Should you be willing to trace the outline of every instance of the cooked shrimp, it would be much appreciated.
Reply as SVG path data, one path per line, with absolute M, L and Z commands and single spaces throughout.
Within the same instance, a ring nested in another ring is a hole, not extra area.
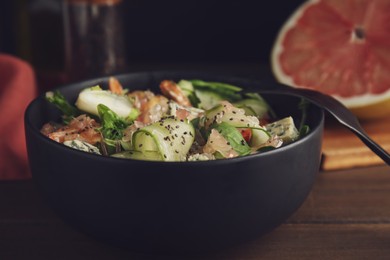
M 148 90 L 145 91 L 137 90 L 129 93 L 128 92 L 128 97 L 134 101 L 132 102 L 134 106 L 135 107 L 142 112 L 144 110 L 145 110 L 146 105 L 150 99 L 154 96 L 155 96 L 154 93 Z
M 109 89 L 112 93 L 119 94 L 119 95 L 123 94 L 123 88 L 120 82 L 114 77 L 110 77 L 109 80 Z
M 134 100 L 133 105 L 140 111 L 140 115 L 138 116 L 137 120 L 145 124 L 148 124 L 156 122 L 161 119 L 164 114 L 166 114 L 169 109 L 169 105 L 168 104 L 169 100 L 165 97 L 161 95 L 155 95 L 149 91 L 135 91 L 128 94 Z
M 68 125 L 58 128 L 54 126 L 50 125 L 50 123 L 44 125 L 41 132 L 47 136 L 51 139 L 56 141 L 62 143 L 66 141 L 77 140 L 83 141 L 93 145 L 101 141 L 101 135 L 97 128 L 101 126 L 93 119 L 83 114 L 72 120 Z
M 60 128 L 63 127 L 61 124 L 56 124 L 58 123 L 49 122 L 51 123 L 47 123 L 43 125 L 41 129 L 41 133 L 47 136 L 51 133 L 55 132 L 56 131 Z
M 143 112 L 143 122 L 147 124 L 149 123 L 153 123 L 158 121 L 162 118 L 164 114 L 166 114 L 169 109 L 169 105 L 168 104 L 169 100 L 165 97 L 161 95 L 156 95 L 150 99 L 146 105 L 145 109 Z
M 187 109 L 178 108 L 176 111 L 175 115 L 179 120 L 183 120 L 188 118 L 190 115 L 190 111 L 186 110 Z
M 187 96 L 185 96 L 183 92 L 180 88 L 174 81 L 169 80 L 165 80 L 160 83 L 160 89 L 163 94 L 169 98 L 173 100 L 179 104 L 185 106 L 192 106 L 190 101 Z

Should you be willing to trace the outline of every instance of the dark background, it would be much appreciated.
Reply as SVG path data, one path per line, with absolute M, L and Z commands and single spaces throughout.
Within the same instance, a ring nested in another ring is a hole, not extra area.
M 247 1 L 187 0 L 179 1 L 123 0 L 123 9 L 127 59 L 130 63 L 145 62 L 253 62 L 265 64 L 269 64 L 269 57 L 272 46 L 279 29 L 289 16 L 304 0 Z M 59 71 L 63 69 L 63 28 L 62 21 L 61 0 L 9 0 L 0 2 L 0 51 L 16 55 L 32 63 L 37 70 L 46 71 Z

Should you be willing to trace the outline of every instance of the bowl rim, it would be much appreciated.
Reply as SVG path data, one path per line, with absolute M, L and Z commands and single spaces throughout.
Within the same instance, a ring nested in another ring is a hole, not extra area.
M 310 103 L 319 109 L 320 113 L 319 123 L 309 130 L 311 131 L 303 137 L 291 143 L 273 150 L 262 153 L 258 153 L 230 158 L 226 158 L 214 160 L 200 161 L 153 161 L 129 159 L 112 157 L 89 153 L 68 147 L 49 138 L 43 135 L 30 119 L 31 111 L 35 105 L 45 100 L 45 93 L 41 93 L 30 102 L 26 108 L 24 114 L 25 132 L 30 130 L 33 135 L 49 145 L 53 145 L 58 149 L 64 149 L 72 155 L 80 157 L 81 156 L 90 159 L 99 159 L 104 161 L 116 163 L 149 164 L 157 165 L 162 164 L 167 164 L 175 166 L 184 164 L 190 166 L 195 165 L 199 166 L 202 165 L 206 166 L 210 165 L 216 165 L 230 163 L 237 163 L 258 158 L 272 156 L 276 153 L 281 153 L 287 150 L 293 149 L 305 142 L 319 131 L 323 129 L 325 114 L 323 109 L 317 105 L 311 102 Z M 98 83 L 105 82 L 112 76 L 119 79 L 124 77 L 142 75 L 167 75 L 171 74 L 176 76 L 180 73 L 189 75 L 209 77 L 222 80 L 226 78 L 226 81 L 243 82 L 247 85 L 273 84 L 280 85 L 278 82 L 262 82 L 264 81 L 249 78 L 228 76 L 220 74 L 207 73 L 196 71 L 184 71 L 176 70 L 174 71 L 168 70 L 166 71 L 154 71 L 132 72 L 99 77 L 84 80 L 67 84 L 63 84 L 48 91 L 54 91 L 66 88 L 80 88 L 80 86 L 93 86 Z M 256 91 L 256 89 L 252 87 L 252 88 L 243 87 L 245 90 Z

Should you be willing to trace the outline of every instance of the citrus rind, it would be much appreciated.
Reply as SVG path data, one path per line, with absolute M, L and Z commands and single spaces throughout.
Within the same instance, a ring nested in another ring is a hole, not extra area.
M 311 87 L 297 84 L 292 77 L 284 72 L 279 59 L 284 50 L 283 42 L 288 31 L 295 27 L 307 8 L 320 2 L 320 0 L 309 0 L 298 7 L 290 16 L 280 30 L 275 41 L 271 54 L 271 60 L 272 70 L 275 77 L 280 83 L 297 88 L 309 88 L 320 91 L 316 86 Z M 362 95 L 357 95 L 347 98 L 339 96 L 336 94 L 332 94 L 332 96 L 341 102 L 360 118 L 372 118 L 390 116 L 390 87 L 388 91 L 378 94 L 367 93 Z

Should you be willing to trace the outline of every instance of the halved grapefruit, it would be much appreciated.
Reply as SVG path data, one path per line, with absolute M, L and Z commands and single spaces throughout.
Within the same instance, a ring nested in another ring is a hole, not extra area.
M 292 15 L 283 26 L 278 35 L 271 54 L 272 68 L 275 76 L 279 82 L 295 87 L 311 88 L 333 96 L 362 118 L 369 118 L 390 116 L 390 0 L 309 0 L 300 6 Z

